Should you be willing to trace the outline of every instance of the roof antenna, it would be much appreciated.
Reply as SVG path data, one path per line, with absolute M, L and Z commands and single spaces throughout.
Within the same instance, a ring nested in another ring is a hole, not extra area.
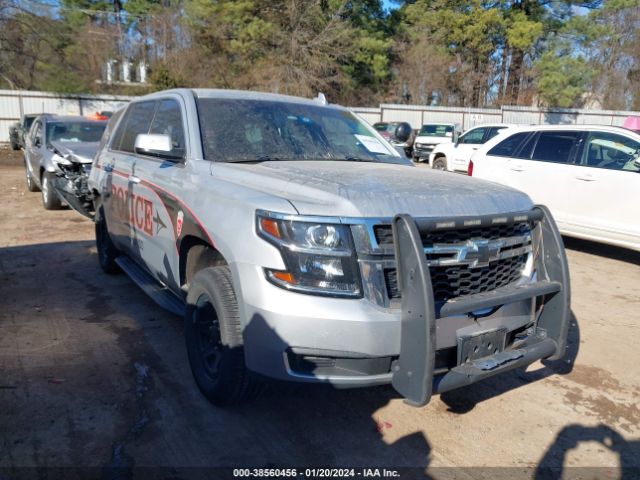
M 315 100 L 321 104 L 323 105 L 327 105 L 328 102 L 327 101 L 325 95 L 321 92 L 319 92 L 318 95 Z

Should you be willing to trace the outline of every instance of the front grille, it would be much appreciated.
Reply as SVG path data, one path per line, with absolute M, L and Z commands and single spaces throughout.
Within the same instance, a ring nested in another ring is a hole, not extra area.
M 430 231 L 423 234 L 422 239 L 430 271 L 435 302 L 444 302 L 452 298 L 486 292 L 509 285 L 520 279 L 531 250 L 531 227 L 528 221 L 505 225 L 494 225 L 483 227 L 436 231 Z M 469 246 L 484 241 L 492 241 L 499 246 L 493 253 L 493 257 L 488 261 L 477 264 L 478 256 L 471 256 L 468 252 L 461 254 L 461 249 L 469 250 Z M 388 299 L 400 298 L 396 268 L 387 268 L 383 270 Z M 391 226 L 380 225 L 373 228 L 378 243 L 381 247 L 394 245 Z
M 428 232 L 422 235 L 422 240 L 425 247 L 434 244 L 446 244 L 462 242 L 476 238 L 495 240 L 502 238 L 526 235 L 530 234 L 531 228 L 529 222 L 520 222 L 509 225 L 495 225 L 484 227 L 450 230 L 434 231 Z M 391 225 L 378 225 L 373 228 L 377 242 L 381 246 L 393 246 L 393 235 Z
M 528 254 L 493 262 L 488 266 L 473 269 L 463 265 L 442 267 L 430 267 L 431 278 L 435 302 L 444 302 L 452 298 L 490 291 L 516 282 L 521 276 Z M 388 297 L 392 299 L 400 298 L 397 280 L 397 273 L 395 268 L 384 269 L 384 274 Z

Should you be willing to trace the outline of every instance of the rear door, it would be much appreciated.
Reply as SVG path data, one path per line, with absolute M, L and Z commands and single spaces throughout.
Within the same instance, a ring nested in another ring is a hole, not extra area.
M 178 95 L 159 100 L 157 109 L 148 132 L 154 134 L 168 135 L 171 139 L 172 150 L 161 157 L 137 154 L 133 168 L 134 217 L 141 241 L 140 256 L 148 271 L 157 279 L 177 292 L 179 291 L 179 272 L 178 239 L 187 233 L 190 215 L 189 209 L 174 192 L 184 191 L 185 161 L 187 157 L 185 111 L 182 99 Z
M 590 131 L 584 133 L 584 140 L 579 159 L 569 180 L 568 190 L 570 190 L 568 219 L 574 232 L 582 236 L 587 236 L 594 239 L 626 244 L 634 244 L 636 248 L 640 247 L 640 222 L 638 216 L 636 199 L 640 190 L 640 168 L 635 163 L 640 147 L 640 142 L 626 135 L 607 132 Z
M 135 261 L 140 262 L 144 239 L 147 233 L 144 224 L 140 228 L 136 218 L 133 168 L 135 160 L 135 139 L 139 133 L 148 133 L 157 105 L 155 100 L 131 103 L 117 127 L 116 131 L 111 140 L 109 149 L 101 157 L 98 167 L 104 169 L 103 194 L 103 202 L 108 227 L 112 238 L 117 248 L 126 253 Z
M 554 217 L 561 227 L 568 221 L 570 210 L 568 206 L 570 195 L 569 188 L 570 180 L 575 173 L 574 157 L 581 135 L 579 131 L 550 130 L 538 132 L 534 137 L 530 138 L 520 150 L 516 158 L 509 159 L 508 166 L 510 185 L 527 193 L 535 203 L 546 205 L 551 211 Z

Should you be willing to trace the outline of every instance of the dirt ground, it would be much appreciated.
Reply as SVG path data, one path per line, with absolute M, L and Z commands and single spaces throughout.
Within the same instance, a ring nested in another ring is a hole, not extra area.
M 572 321 L 568 353 L 564 361 L 533 364 L 527 371 L 516 371 L 435 398 L 424 409 L 407 406 L 390 387 L 342 391 L 290 384 L 271 384 L 255 403 L 228 411 L 210 406 L 197 390 L 187 364 L 180 319 L 160 309 L 124 275 L 108 276 L 99 271 L 91 222 L 70 210 L 44 211 L 39 194 L 26 192 L 21 157 L 4 150 L 0 152 L 0 460 L 0 478 L 233 478 L 231 467 L 311 467 L 375 467 L 399 470 L 401 478 L 592 478 L 637 478 L 640 474 L 640 254 L 566 238 L 572 281 Z M 57 470 L 53 467 L 92 467 L 88 470 Z M 357 469 L 356 477 L 367 473 Z

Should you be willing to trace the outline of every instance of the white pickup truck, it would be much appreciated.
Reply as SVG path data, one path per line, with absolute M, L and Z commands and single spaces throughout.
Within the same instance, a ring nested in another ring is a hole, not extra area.
M 416 134 L 415 140 L 413 146 L 413 160 L 416 162 L 430 161 L 430 155 L 436 146 L 442 144 L 448 144 L 455 141 L 459 132 L 459 128 L 456 124 L 442 123 L 424 124 Z
M 564 353 L 569 317 L 569 278 L 562 242 L 550 213 L 517 190 L 478 180 L 415 167 L 372 128 L 349 110 L 317 100 L 253 92 L 178 89 L 138 98 L 111 118 L 88 180 L 94 203 L 98 261 L 107 274 L 123 270 L 159 304 L 184 317 L 187 353 L 196 383 L 207 398 L 217 404 L 237 403 L 254 395 L 260 377 L 352 387 L 390 383 L 413 405 L 425 405 L 433 394 L 464 386 L 543 358 L 560 358 Z

